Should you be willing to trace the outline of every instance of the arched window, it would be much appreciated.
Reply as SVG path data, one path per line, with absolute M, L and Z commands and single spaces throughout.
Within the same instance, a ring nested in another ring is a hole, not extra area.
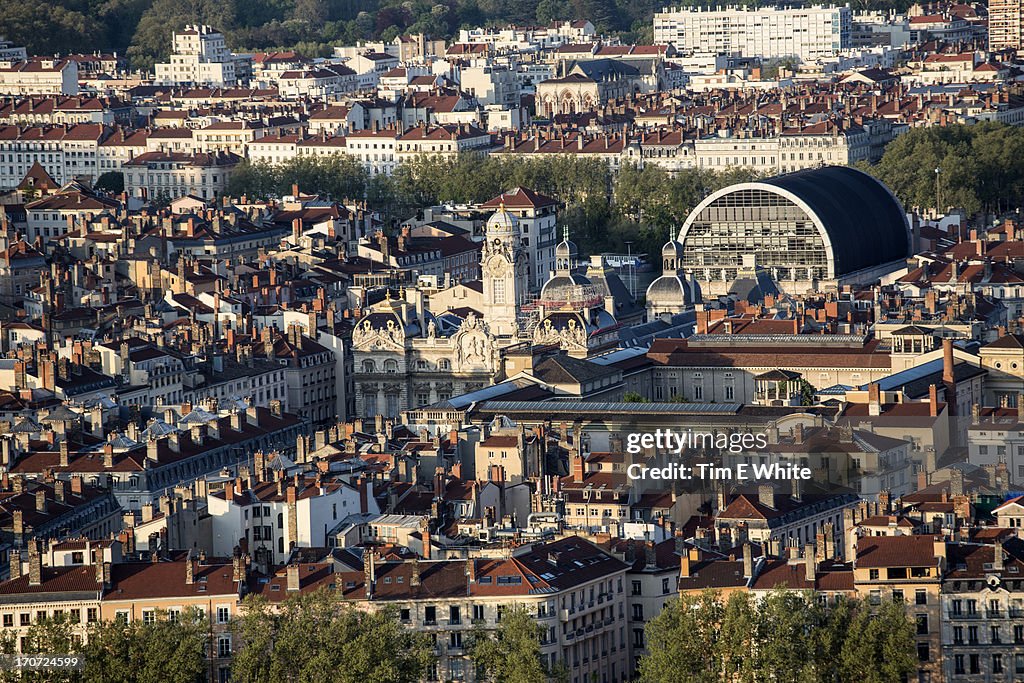
M 444 370 L 450 369 L 450 361 L 447 359 L 441 359 L 438 364 L 439 369 Z
M 362 368 L 363 372 L 367 373 L 371 373 L 375 372 L 375 364 L 373 360 L 367 359 L 362 362 Z
M 398 373 L 398 361 L 391 359 L 384 361 L 384 371 L 387 373 Z

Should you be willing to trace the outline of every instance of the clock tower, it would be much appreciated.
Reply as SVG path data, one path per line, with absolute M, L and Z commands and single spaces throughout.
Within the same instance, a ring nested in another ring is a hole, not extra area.
M 486 226 L 486 238 L 483 247 L 481 260 L 483 287 L 483 315 L 493 335 L 500 337 L 512 337 L 518 334 L 517 316 L 520 305 L 525 303 L 528 290 L 528 258 L 526 250 L 522 243 L 518 219 L 506 210 L 503 202 L 499 208 L 489 219 Z

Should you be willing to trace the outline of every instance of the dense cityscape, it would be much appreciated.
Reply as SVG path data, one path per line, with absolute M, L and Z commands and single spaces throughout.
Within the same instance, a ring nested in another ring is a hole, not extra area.
M 487 3 L 109 1 L 0 3 L 0 681 L 241 682 L 290 681 L 565 683 L 780 681 L 967 683 L 1024 678 L 1024 2 L 668 7 L 600 0 Z

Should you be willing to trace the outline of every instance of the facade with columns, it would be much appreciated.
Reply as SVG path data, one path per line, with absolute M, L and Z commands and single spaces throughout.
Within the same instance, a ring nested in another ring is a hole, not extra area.
M 446 310 L 428 311 L 423 293 L 415 289 L 404 291 L 401 298 L 392 299 L 391 294 L 371 308 L 355 326 L 352 336 L 356 414 L 363 417 L 397 417 L 401 412 L 446 401 L 455 396 L 488 386 L 501 379 L 501 349 L 519 341 L 519 309 L 526 301 L 529 288 L 528 258 L 519 233 L 519 220 L 501 205 L 488 221 L 482 257 L 482 280 L 478 290 L 458 285 L 464 296 Z

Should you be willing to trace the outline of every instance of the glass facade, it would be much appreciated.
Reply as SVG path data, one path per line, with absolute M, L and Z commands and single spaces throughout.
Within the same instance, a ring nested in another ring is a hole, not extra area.
M 694 217 L 684 240 L 684 268 L 694 273 L 701 280 L 733 280 L 741 268 L 756 265 L 770 270 L 777 281 L 819 279 L 829 279 L 828 255 L 817 227 L 804 210 L 785 197 L 759 189 L 742 189 L 723 195 L 706 206 Z

